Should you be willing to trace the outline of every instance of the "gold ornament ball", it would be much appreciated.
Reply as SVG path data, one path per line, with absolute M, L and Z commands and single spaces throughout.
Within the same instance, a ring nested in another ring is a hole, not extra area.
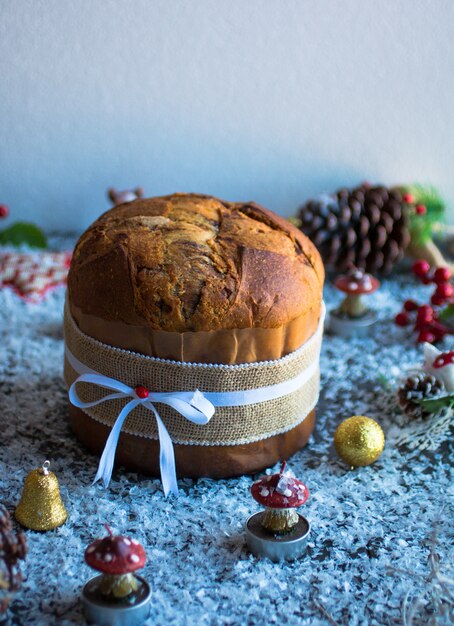
M 374 419 L 364 416 L 353 416 L 344 420 L 337 428 L 334 437 L 334 442 L 335 448 L 338 454 L 346 463 L 352 467 L 357 467 L 370 465 L 377 460 L 383 451 L 385 443 L 385 438 L 384 433 L 380 425 Z

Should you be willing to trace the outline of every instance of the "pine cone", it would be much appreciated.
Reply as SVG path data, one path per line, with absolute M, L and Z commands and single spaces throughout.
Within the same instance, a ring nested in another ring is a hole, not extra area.
M 344 272 L 351 264 L 373 274 L 379 273 L 386 274 L 391 271 L 395 263 L 401 259 L 410 241 L 407 210 L 399 189 L 389 189 L 383 186 L 370 187 L 365 184 L 351 190 L 341 189 L 333 194 L 323 194 L 301 206 L 298 216 L 301 221 L 301 230 L 311 239 L 318 249 L 327 268 Z
M 20 586 L 22 578 L 18 563 L 18 559 L 24 559 L 26 552 L 26 539 L 24 533 L 15 533 L 12 529 L 12 523 L 8 511 L 4 506 L 0 504 L 0 615 L 7 610 L 9 604 L 12 598 L 12 592 L 16 591 Z
M 398 402 L 403 411 L 407 416 L 415 419 L 425 417 L 429 415 L 417 401 L 425 399 L 434 398 L 441 394 L 445 388 L 443 382 L 438 379 L 433 375 L 422 372 L 421 373 L 408 377 L 404 384 L 400 387 L 397 393 Z

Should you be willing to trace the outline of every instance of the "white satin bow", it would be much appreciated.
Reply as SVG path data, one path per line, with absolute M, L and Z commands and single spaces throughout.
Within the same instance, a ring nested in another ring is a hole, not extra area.
M 118 440 L 124 422 L 129 413 L 137 406 L 141 405 L 153 412 L 157 423 L 160 446 L 160 471 L 165 496 L 171 493 L 178 497 L 178 492 L 173 445 L 169 434 L 153 403 L 159 402 L 170 406 L 191 422 L 201 425 L 207 424 L 213 415 L 215 410 L 214 406 L 200 391 L 190 392 L 164 392 L 154 393 L 149 391 L 148 397 L 143 398 L 138 396 L 134 388 L 128 386 L 115 379 L 93 372 L 81 374 L 72 384 L 69 391 L 69 399 L 74 406 L 82 409 L 89 408 L 110 400 L 131 398 L 119 414 L 108 438 L 102 455 L 94 482 L 102 479 L 105 487 L 109 484 L 111 477 Z M 98 400 L 90 402 L 85 402 L 80 399 L 76 389 L 77 384 L 82 382 L 96 385 L 117 392 L 105 396 Z M 72 366 L 76 365 L 76 359 L 67 350 L 67 357 Z M 83 366 L 86 371 L 90 368 Z

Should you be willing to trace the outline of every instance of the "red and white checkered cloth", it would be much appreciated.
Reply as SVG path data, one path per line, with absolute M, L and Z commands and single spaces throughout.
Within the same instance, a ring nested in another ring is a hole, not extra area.
M 41 251 L 26 253 L 0 251 L 0 288 L 9 287 L 13 289 L 15 293 L 27 302 L 38 303 L 49 290 L 61 285 L 65 285 L 72 254 L 71 252 L 55 252 Z

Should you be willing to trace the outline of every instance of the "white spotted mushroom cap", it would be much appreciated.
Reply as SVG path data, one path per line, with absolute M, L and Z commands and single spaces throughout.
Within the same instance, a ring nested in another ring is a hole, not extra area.
M 444 385 L 447 391 L 454 391 L 454 351 L 442 352 L 432 345 L 428 343 L 424 343 L 424 369 L 431 374 L 444 383 Z
M 116 575 L 121 575 L 136 571 L 144 566 L 146 561 L 146 554 L 142 545 L 137 541 L 133 539 L 118 535 L 115 537 L 107 524 L 106 525 L 109 535 L 101 539 L 97 539 L 86 548 L 85 553 L 85 562 L 92 568 L 105 574 Z
M 251 488 L 251 495 L 258 503 L 270 508 L 295 508 L 300 506 L 305 503 L 309 495 L 308 489 L 303 483 L 293 476 L 289 474 L 284 473 L 285 467 L 285 462 L 284 462 L 279 473 L 263 476 L 254 483 Z
M 363 271 L 363 270 L 352 267 L 347 273 L 337 277 L 334 282 L 336 288 L 341 291 L 347 294 L 359 295 L 366 294 L 370 294 L 376 291 L 380 285 L 380 281 L 371 275 Z

